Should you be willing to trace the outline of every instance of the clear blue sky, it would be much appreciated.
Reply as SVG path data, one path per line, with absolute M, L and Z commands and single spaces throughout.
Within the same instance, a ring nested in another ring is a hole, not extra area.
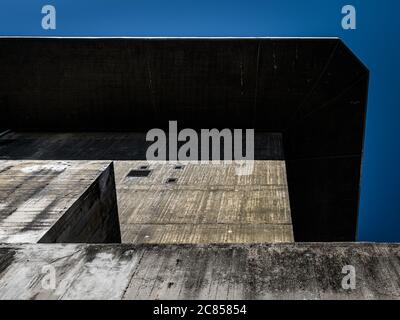
M 96 36 L 337 36 L 343 39 L 346 43 L 370 69 L 371 73 L 365 150 L 358 238 L 362 241 L 400 241 L 400 127 L 398 123 L 400 115 L 400 0 L 302 0 L 266 0 L 262 1 L 240 0 L 204 0 L 198 1 L 178 0 L 124 0 L 78 0 L 0 0 L 0 35 L 83 36 L 87 35 Z M 57 10 L 57 29 L 53 31 L 46 31 L 41 28 L 41 7 L 46 4 L 54 5 Z M 346 31 L 341 28 L 341 8 L 348 3 L 354 5 L 357 10 L 357 30 Z

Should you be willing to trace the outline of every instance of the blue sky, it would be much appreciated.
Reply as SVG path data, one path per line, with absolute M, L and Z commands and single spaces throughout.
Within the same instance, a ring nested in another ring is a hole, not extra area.
M 371 73 L 361 199 L 358 236 L 359 241 L 383 241 L 400 242 L 400 176 L 398 167 L 400 162 L 400 127 L 397 122 L 400 116 L 400 19 L 398 15 L 400 8 L 400 0 L 302 0 L 270 0 L 258 1 L 212 0 L 193 1 L 115 0 L 111 1 L 99 0 L 60 0 L 56 1 L 44 0 L 0 0 L 0 35 L 83 36 L 294 36 L 339 36 L 368 67 Z M 47 4 L 55 5 L 57 12 L 57 30 L 42 30 L 41 25 L 41 7 Z M 341 8 L 348 4 L 355 6 L 357 13 L 357 30 L 343 30 L 341 26 Z

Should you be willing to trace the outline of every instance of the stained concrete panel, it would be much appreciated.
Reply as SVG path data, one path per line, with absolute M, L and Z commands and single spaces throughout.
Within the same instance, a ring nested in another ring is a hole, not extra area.
M 400 299 L 400 285 L 398 280 L 400 271 L 400 246 L 396 244 L 339 244 L 286 244 L 264 245 L 74 245 L 51 244 L 23 245 L 4 244 L 0 246 L 0 299 L 195 299 L 222 299 Z M 351 264 L 356 270 L 356 285 L 354 290 L 347 290 L 342 287 L 343 276 L 342 268 Z M 48 273 L 43 273 L 42 267 L 55 267 L 56 277 L 56 288 L 52 290 L 42 285 Z
M 7 243 L 21 243 L 86 242 L 91 243 L 114 242 L 120 242 L 120 236 L 113 167 L 109 162 L 36 161 L 0 161 L 0 242 Z
M 201 164 L 185 163 L 181 165 L 180 169 L 176 169 L 176 164 L 161 162 L 131 161 L 115 161 L 116 182 L 122 237 L 123 243 L 262 243 L 293 242 L 293 232 L 285 165 L 285 161 L 255 161 L 252 175 L 242 176 L 237 174 L 235 164 Z M 128 175 L 131 170 L 139 170 L 144 167 L 151 172 L 148 176 L 132 177 Z M 174 183 L 167 183 L 169 178 L 177 179 Z
M 180 223 L 182 224 L 171 223 L 155 224 L 157 223 L 147 224 L 143 223 L 139 224 L 127 223 L 123 223 L 121 226 L 122 243 L 131 243 L 140 244 L 144 243 L 157 244 L 215 244 L 228 243 L 233 244 L 242 243 L 246 244 L 253 243 L 290 243 L 294 242 L 293 233 L 293 228 L 291 224 L 240 223 L 233 224 L 231 223 L 220 223 L 216 224 L 202 223 L 195 224 L 193 223 Z

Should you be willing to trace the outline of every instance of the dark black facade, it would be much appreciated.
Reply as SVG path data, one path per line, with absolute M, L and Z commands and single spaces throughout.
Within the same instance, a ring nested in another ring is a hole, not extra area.
M 177 120 L 180 128 L 254 128 L 258 134 L 256 140 L 262 141 L 262 132 L 282 132 L 283 136 L 295 237 L 296 241 L 354 241 L 356 234 L 369 73 L 366 68 L 339 39 L 193 39 L 79 38 L 75 39 L 37 38 L 0 38 L 0 105 L 1 111 L 0 128 L 18 131 L 59 132 L 112 132 L 119 131 L 143 133 L 152 128 L 167 128 L 169 120 Z M 24 145 L 24 141 L 3 141 L 0 145 L 0 156 L 4 159 L 31 159 L 35 145 Z M 83 151 L 76 154 L 76 159 L 92 159 L 96 153 Z M 256 159 L 265 159 L 261 143 L 256 150 Z M 61 148 L 49 158 L 64 159 Z M 115 160 L 121 159 L 121 149 L 110 155 Z M 16 156 L 12 151 L 21 146 L 24 151 Z M 137 152 L 130 159 L 143 158 L 143 152 Z M 145 150 L 139 141 L 137 150 Z

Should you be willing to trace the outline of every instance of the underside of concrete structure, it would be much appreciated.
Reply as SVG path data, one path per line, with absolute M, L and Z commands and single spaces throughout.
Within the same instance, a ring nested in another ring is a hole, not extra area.
M 330 299 L 400 298 L 400 245 L 351 244 L 356 235 L 369 73 L 366 68 L 339 39 L 243 39 L 37 38 L 0 38 L 0 108 L 0 240 L 0 299 Z M 146 160 L 146 133 L 153 128 L 168 129 L 169 121 L 177 121 L 179 129 L 255 129 L 255 158 L 251 174 L 238 176 L 236 163 L 207 163 Z M 342 268 L 348 264 L 357 269 L 357 288 L 349 291 L 342 287 Z M 57 285 L 52 291 L 42 287 L 42 268 L 50 265 L 56 269 Z
M 355 241 L 368 83 L 368 70 L 339 39 L 270 39 L 266 38 L 244 39 L 211 39 L 69 38 L 0 38 L 0 62 L 2 69 L 0 76 L 0 97 L 2 112 L 0 127 L 12 130 L 12 136 L 3 136 L 0 145 L 2 159 L 69 160 L 145 160 L 146 142 L 144 138 L 147 131 L 154 128 L 167 128 L 169 120 L 176 120 L 180 129 L 189 128 L 196 130 L 217 128 L 244 129 L 251 128 L 256 130 L 256 160 L 271 160 L 262 139 L 265 133 L 282 133 L 295 241 Z M 114 134 L 123 131 L 126 135 Z M 95 131 L 104 133 L 96 136 Z

